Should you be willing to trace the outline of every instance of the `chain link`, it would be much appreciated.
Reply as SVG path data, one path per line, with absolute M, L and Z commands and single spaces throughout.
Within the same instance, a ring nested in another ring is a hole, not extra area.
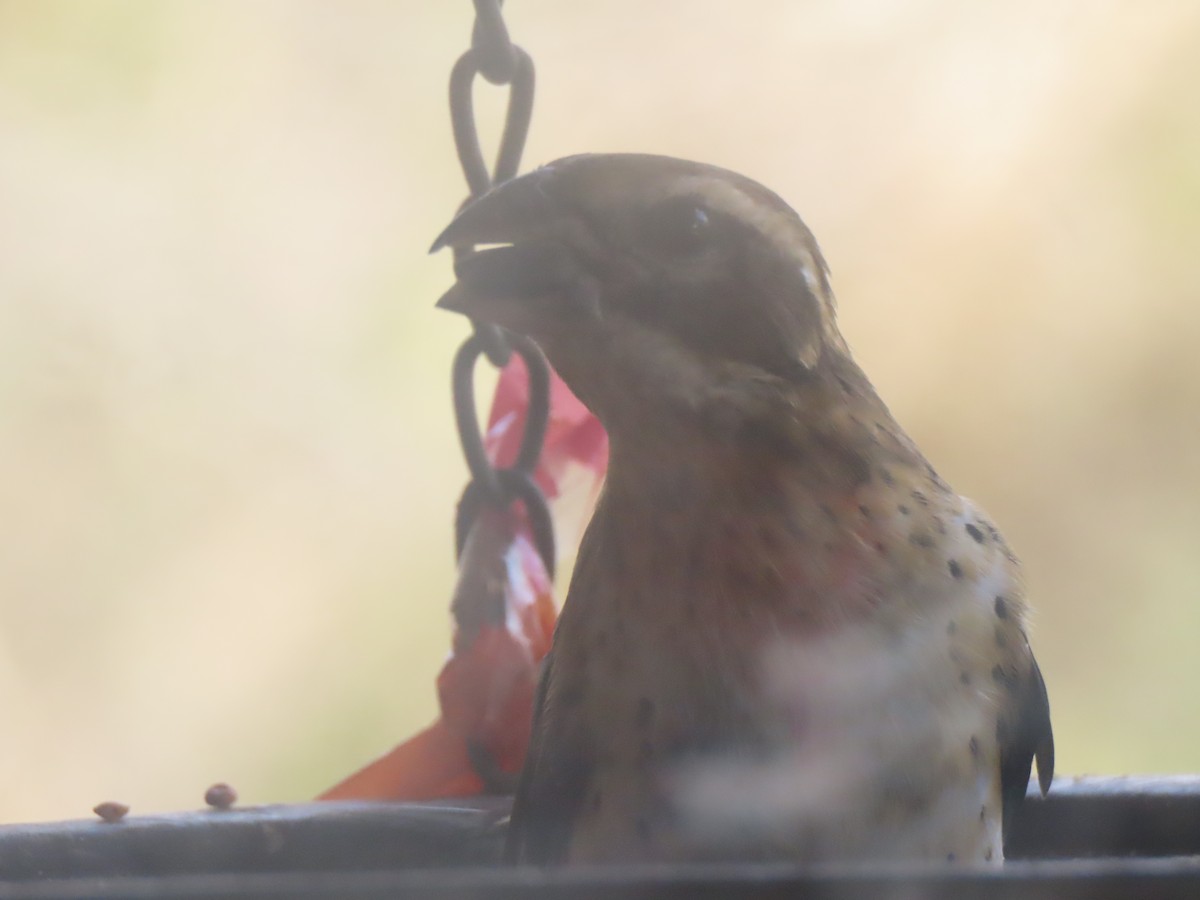
M 478 335 L 472 335 L 463 344 L 456 355 L 453 367 L 453 385 L 457 423 L 471 478 L 459 502 L 455 531 L 457 553 L 461 555 L 469 531 L 484 504 L 489 503 L 504 507 L 517 500 L 524 504 L 536 547 L 549 574 L 553 577 L 555 566 L 555 544 L 552 521 L 547 502 L 533 477 L 548 424 L 549 408 L 549 367 L 540 351 L 532 341 L 521 335 L 509 335 L 512 346 L 526 366 L 528 383 L 528 403 L 522 440 L 513 466 L 495 469 L 487 458 L 477 421 L 473 382 L 475 363 L 484 352 L 483 343 Z
M 532 115 L 535 81 L 532 59 L 522 48 L 511 43 L 502 15 L 499 0 L 474 0 L 476 15 L 471 46 L 452 67 L 449 92 L 452 129 L 457 153 L 469 190 L 465 205 L 483 194 L 493 185 L 512 178 L 518 170 Z M 479 74 L 492 83 L 509 87 L 508 106 L 494 170 L 489 175 L 480 144 L 474 114 L 473 88 Z M 474 322 L 474 330 L 483 342 L 489 360 L 497 367 L 505 366 L 511 351 L 500 328 L 486 323 Z M 455 271 L 460 271 L 462 263 L 473 253 L 472 249 L 455 247 L 454 252 Z
M 504 0 L 473 0 L 476 16 L 472 34 L 472 47 L 479 55 L 481 72 L 488 81 L 496 85 L 508 84 L 512 79 L 515 62 L 514 47 L 511 43 L 501 9 Z
M 518 501 L 523 505 L 537 551 L 551 578 L 555 568 L 555 538 L 547 500 L 533 477 L 548 426 L 550 399 L 550 371 L 543 355 L 532 341 L 487 323 L 473 321 L 474 332 L 457 351 L 452 369 L 453 397 L 457 428 L 471 478 L 459 501 L 455 523 L 456 557 L 461 557 L 469 532 L 486 506 L 504 509 Z M 474 0 L 475 16 L 471 46 L 456 62 L 451 71 L 449 90 L 451 122 L 456 150 L 469 192 L 463 207 L 518 172 L 532 115 L 535 81 L 533 61 L 523 49 L 511 42 L 501 11 L 502 0 Z M 507 365 L 514 351 L 521 357 L 527 371 L 528 403 L 522 440 L 515 460 L 510 467 L 496 468 L 487 457 L 474 394 L 474 374 L 477 361 L 483 355 L 497 368 Z M 494 168 L 489 175 L 480 143 L 474 113 L 473 90 L 478 76 L 495 85 L 508 85 L 508 105 Z M 468 745 L 471 764 L 489 790 L 512 791 L 511 777 L 502 772 L 489 751 L 474 740 Z M 455 272 L 475 251 L 471 247 L 454 247 Z

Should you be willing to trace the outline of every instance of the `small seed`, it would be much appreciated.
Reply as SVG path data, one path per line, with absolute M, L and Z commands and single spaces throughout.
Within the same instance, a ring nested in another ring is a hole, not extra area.
M 115 823 L 119 822 L 126 816 L 129 811 L 128 805 L 113 801 L 106 801 L 97 805 L 93 808 L 93 812 L 102 820 L 107 823 Z
M 219 810 L 226 810 L 233 806 L 237 799 L 237 793 L 231 786 L 225 783 L 215 783 L 205 791 L 204 799 L 207 805 Z

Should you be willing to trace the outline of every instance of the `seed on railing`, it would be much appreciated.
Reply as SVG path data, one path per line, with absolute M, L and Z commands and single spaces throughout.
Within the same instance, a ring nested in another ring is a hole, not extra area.
M 204 794 L 205 804 L 217 810 L 226 810 L 232 807 L 237 800 L 237 791 L 227 783 L 216 783 L 209 787 Z
M 105 823 L 118 823 L 126 816 L 130 809 L 128 805 L 113 801 L 106 801 L 97 805 L 93 808 L 93 812 Z

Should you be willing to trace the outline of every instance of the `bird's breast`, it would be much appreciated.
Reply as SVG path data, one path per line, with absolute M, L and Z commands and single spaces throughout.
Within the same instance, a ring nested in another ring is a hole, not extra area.
M 979 814 L 995 804 L 994 748 L 977 738 L 991 709 L 983 689 L 994 655 L 974 648 L 992 640 L 991 621 L 962 580 L 1001 582 L 1006 576 L 998 553 L 952 535 L 974 511 L 957 498 L 941 498 L 934 513 L 869 484 L 850 494 L 824 493 L 803 482 L 754 493 L 698 494 L 693 503 L 661 484 L 653 514 L 610 493 L 593 523 L 594 556 L 577 575 L 556 639 L 555 695 L 572 703 L 550 703 L 558 728 L 569 730 L 592 757 L 593 771 L 572 845 L 572 858 L 677 858 L 713 854 L 711 829 L 729 854 L 829 858 L 840 854 L 816 845 L 840 829 L 873 841 L 882 833 L 866 823 L 928 806 L 937 783 L 960 820 L 969 805 L 972 828 L 956 837 L 951 852 L 978 858 L 998 846 L 997 817 Z M 953 661 L 947 632 L 958 630 L 963 649 Z M 832 830 L 826 818 L 833 804 L 842 823 Z M 842 849 L 851 856 L 864 851 L 851 840 Z M 935 829 L 921 840 L 942 841 L 943 830 Z

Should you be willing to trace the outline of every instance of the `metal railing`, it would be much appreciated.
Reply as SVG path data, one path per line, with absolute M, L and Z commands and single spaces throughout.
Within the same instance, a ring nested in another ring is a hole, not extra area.
M 464 898 L 530 900 L 593 898 L 956 898 L 1200 898 L 1200 776 L 1173 778 L 1061 778 L 1046 799 L 1033 793 L 1019 811 L 1003 867 L 976 867 L 946 863 L 825 867 L 761 864 L 535 869 L 497 866 L 509 801 L 500 798 L 403 804 L 330 803 L 206 811 L 128 818 L 116 825 L 95 820 L 0 827 L 0 897 L 92 898 L 131 897 Z

